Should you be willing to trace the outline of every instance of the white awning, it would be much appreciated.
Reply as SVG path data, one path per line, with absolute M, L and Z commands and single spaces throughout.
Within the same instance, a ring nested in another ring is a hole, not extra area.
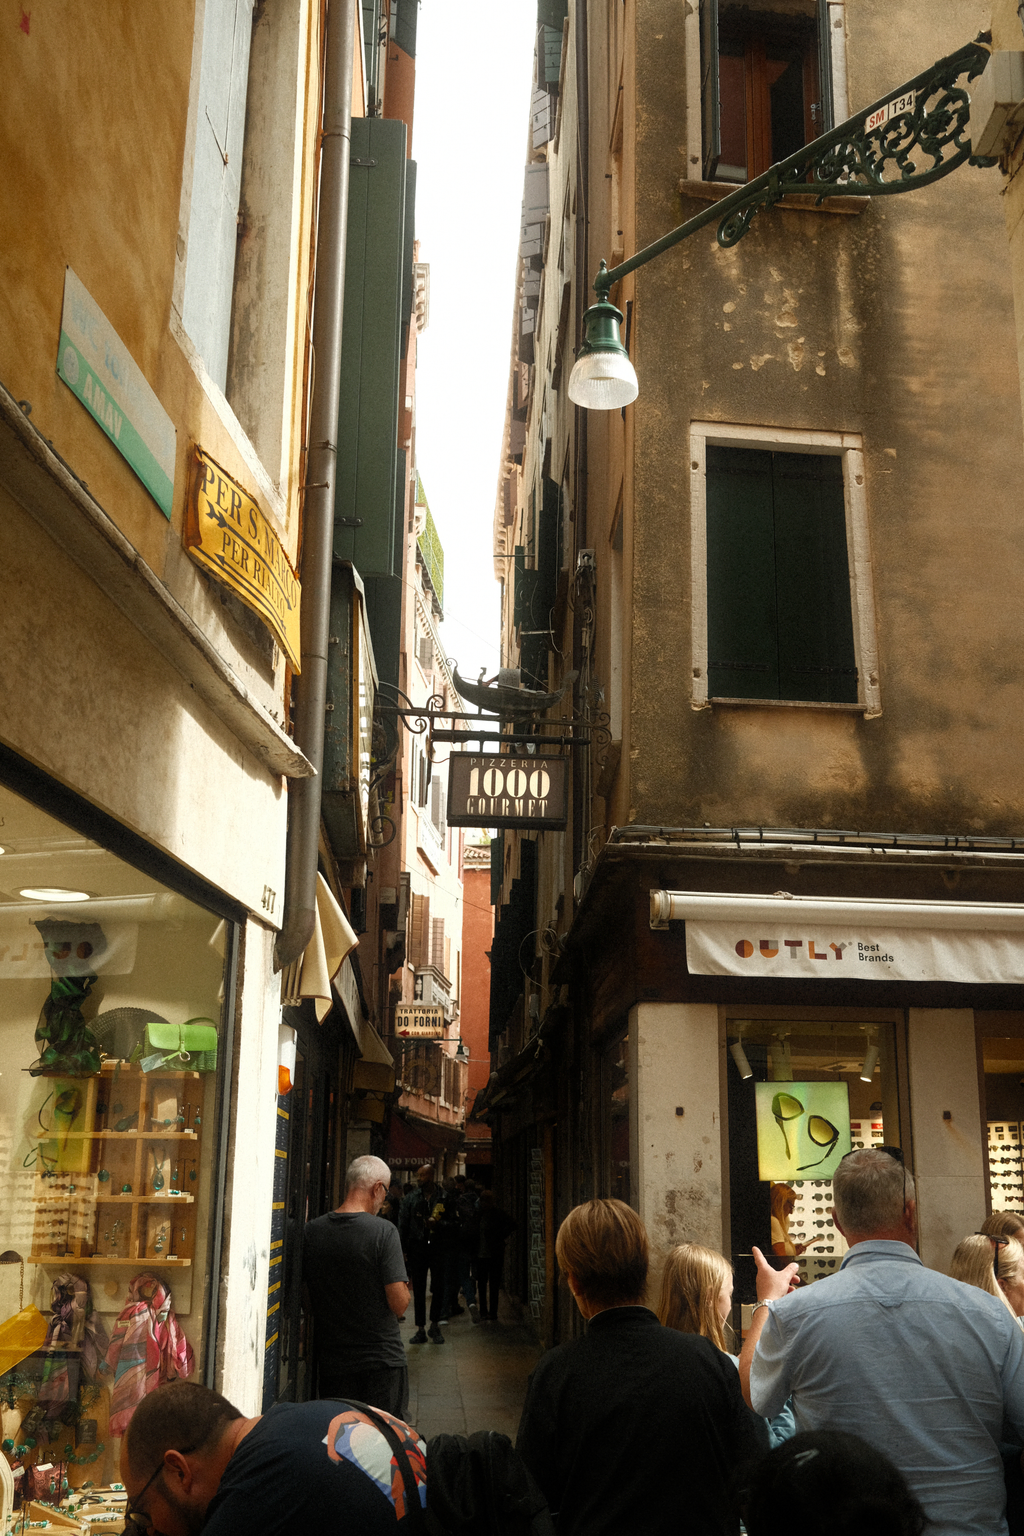
M 923 981 L 998 984 L 1024 983 L 1024 905 L 867 900 L 651 890 L 651 928 L 666 928 L 671 920 L 685 921 L 687 965 L 692 973 L 749 977 Z
M 316 891 L 316 918 L 313 934 L 302 956 L 285 969 L 282 984 L 282 1003 L 297 1005 L 307 998 L 314 998 L 317 1020 L 322 1023 L 333 1003 L 331 984 L 340 971 L 346 956 L 357 946 L 358 938 L 322 875 L 318 872 Z

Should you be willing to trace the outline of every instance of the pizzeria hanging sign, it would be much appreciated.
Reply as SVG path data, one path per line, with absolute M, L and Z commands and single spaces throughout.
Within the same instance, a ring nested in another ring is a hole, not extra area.
M 560 829 L 567 825 L 567 757 L 453 753 L 450 758 L 447 822 L 453 826 L 492 828 Z
M 185 525 L 185 546 L 194 559 L 260 617 L 275 635 L 295 672 L 300 671 L 300 584 L 275 531 L 253 498 L 197 445 L 193 450 Z

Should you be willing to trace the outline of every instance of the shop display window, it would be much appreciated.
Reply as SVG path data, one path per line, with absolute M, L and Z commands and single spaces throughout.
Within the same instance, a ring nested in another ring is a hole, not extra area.
M 754 1300 L 753 1246 L 772 1257 L 777 1267 L 795 1260 L 802 1285 L 826 1278 L 837 1270 L 848 1247 L 833 1219 L 832 1174 L 845 1153 L 872 1145 L 901 1145 L 895 1054 L 895 1029 L 892 1023 L 730 1018 L 727 1023 L 731 1227 L 737 1303 Z
M 985 1033 L 986 1022 L 982 1022 L 979 1035 L 987 1126 L 987 1157 L 991 1210 L 1018 1213 L 1024 1223 L 1024 1085 L 1024 1015 L 997 1015 L 999 1027 L 1006 1033 Z M 986 1025 L 991 1028 L 997 1019 L 989 1014 Z
M 0 786 L 0 1437 L 20 1503 L 61 1495 L 65 1513 L 84 1483 L 92 1490 L 116 1479 L 120 1437 L 141 1395 L 166 1379 L 192 1374 L 202 1357 L 213 1169 L 222 1012 L 231 925 L 9 790 Z M 141 1372 L 128 1368 L 136 1346 L 151 1330 L 161 1346 L 159 1363 Z

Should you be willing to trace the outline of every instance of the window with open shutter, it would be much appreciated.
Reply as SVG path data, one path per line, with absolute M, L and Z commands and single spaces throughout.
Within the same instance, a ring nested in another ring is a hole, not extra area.
M 430 905 L 429 896 L 413 893 L 411 900 L 410 931 L 408 944 L 410 961 L 414 968 L 429 965 Z
M 707 446 L 707 539 L 708 681 L 711 697 L 857 703 L 858 693 L 846 528 L 842 461 L 838 456 Z
M 428 963 L 441 973 L 445 975 L 444 964 L 445 938 L 445 922 L 443 918 L 433 918 L 430 922 L 430 950 Z
M 738 0 L 700 0 L 700 24 L 703 176 L 708 180 L 747 182 L 794 153 L 833 125 L 833 91 L 829 9 L 828 0 L 796 0 L 786 8 L 742 3 Z

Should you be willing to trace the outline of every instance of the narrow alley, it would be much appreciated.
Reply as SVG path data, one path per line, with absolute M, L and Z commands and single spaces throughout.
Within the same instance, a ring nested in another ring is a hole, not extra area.
M 502 1292 L 498 1323 L 473 1324 L 468 1312 L 452 1319 L 443 1328 L 445 1344 L 408 1345 L 415 1328 L 411 1309 L 401 1329 L 407 1347 L 410 1387 L 409 1420 L 425 1439 L 441 1432 L 470 1435 L 478 1430 L 493 1430 L 506 1434 L 514 1441 L 529 1377 L 542 1351 L 530 1332 L 519 1320 L 517 1309 Z

